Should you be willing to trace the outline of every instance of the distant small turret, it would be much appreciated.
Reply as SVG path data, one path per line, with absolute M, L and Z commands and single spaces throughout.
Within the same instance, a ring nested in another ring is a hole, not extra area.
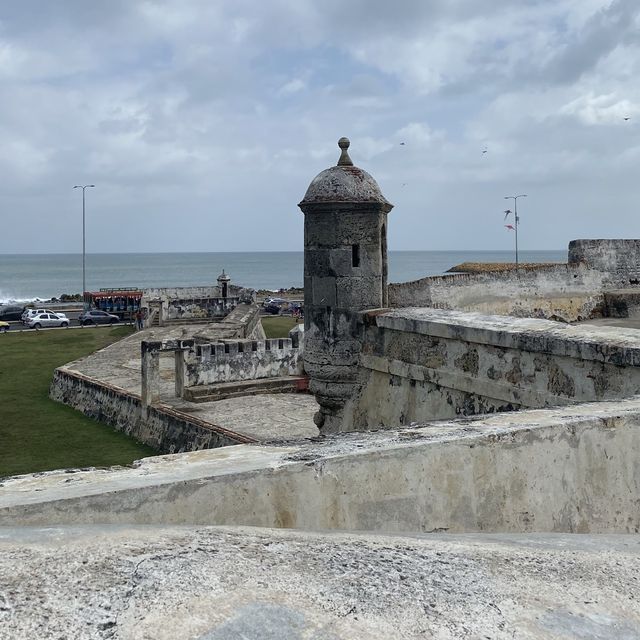
M 228 298 L 228 286 L 231 279 L 229 275 L 226 274 L 224 268 L 222 272 L 223 273 L 218 276 L 217 281 L 221 291 L 221 298 Z

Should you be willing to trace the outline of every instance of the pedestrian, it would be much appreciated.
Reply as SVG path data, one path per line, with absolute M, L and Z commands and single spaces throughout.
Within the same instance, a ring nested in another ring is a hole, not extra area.
M 136 329 L 138 330 L 142 330 L 143 328 L 143 318 L 142 313 L 140 309 L 139 308 L 135 315 L 136 325 Z

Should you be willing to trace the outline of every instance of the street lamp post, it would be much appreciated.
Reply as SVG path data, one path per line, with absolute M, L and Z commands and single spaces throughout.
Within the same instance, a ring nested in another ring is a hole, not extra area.
M 86 188 L 92 188 L 96 186 L 92 184 L 88 185 L 75 185 L 73 189 L 82 188 L 82 282 L 82 288 L 83 310 L 86 310 L 85 291 L 86 293 L 86 277 L 85 258 L 86 254 L 85 243 L 85 192 Z
M 517 199 L 521 197 L 527 197 L 527 194 L 521 194 L 514 196 L 505 196 L 504 199 L 513 199 L 514 203 L 515 233 L 515 256 L 516 270 L 518 267 L 519 262 L 518 257 L 518 231 L 519 219 L 517 211 Z

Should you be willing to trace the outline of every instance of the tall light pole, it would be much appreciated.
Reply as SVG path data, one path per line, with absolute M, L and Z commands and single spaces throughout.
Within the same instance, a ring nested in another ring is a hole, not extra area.
M 82 188 L 82 281 L 83 279 L 82 288 L 83 310 L 87 309 L 86 308 L 85 294 L 86 288 L 86 277 L 85 258 L 86 254 L 85 245 L 85 192 L 86 188 L 92 188 L 96 186 L 92 184 L 88 185 L 75 185 L 73 189 Z
M 515 256 L 516 270 L 518 267 L 519 262 L 518 259 L 518 229 L 519 219 L 517 211 L 517 199 L 521 197 L 527 197 L 527 194 L 521 194 L 514 196 L 505 196 L 504 199 L 513 199 L 514 203 L 515 231 Z

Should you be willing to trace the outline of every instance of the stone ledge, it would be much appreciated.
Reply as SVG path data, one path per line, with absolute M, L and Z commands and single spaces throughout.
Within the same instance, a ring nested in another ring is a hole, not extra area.
M 634 471 L 640 451 L 640 396 L 629 400 L 577 405 L 555 409 L 522 411 L 462 420 L 435 422 L 408 428 L 376 432 L 359 432 L 274 445 L 244 445 L 145 459 L 131 469 L 50 473 L 6 479 L 0 494 L 0 525 L 46 525 L 70 523 L 137 524 L 205 524 L 383 531 L 532 531 L 631 532 L 640 530 L 637 500 L 640 479 Z
M 403 308 L 379 315 L 368 320 L 370 324 L 375 320 L 375 325 L 381 328 L 459 340 L 499 347 L 564 356 L 622 366 L 640 366 L 640 330 L 586 325 L 574 326 L 547 320 L 487 315 L 476 313 L 424 308 Z

